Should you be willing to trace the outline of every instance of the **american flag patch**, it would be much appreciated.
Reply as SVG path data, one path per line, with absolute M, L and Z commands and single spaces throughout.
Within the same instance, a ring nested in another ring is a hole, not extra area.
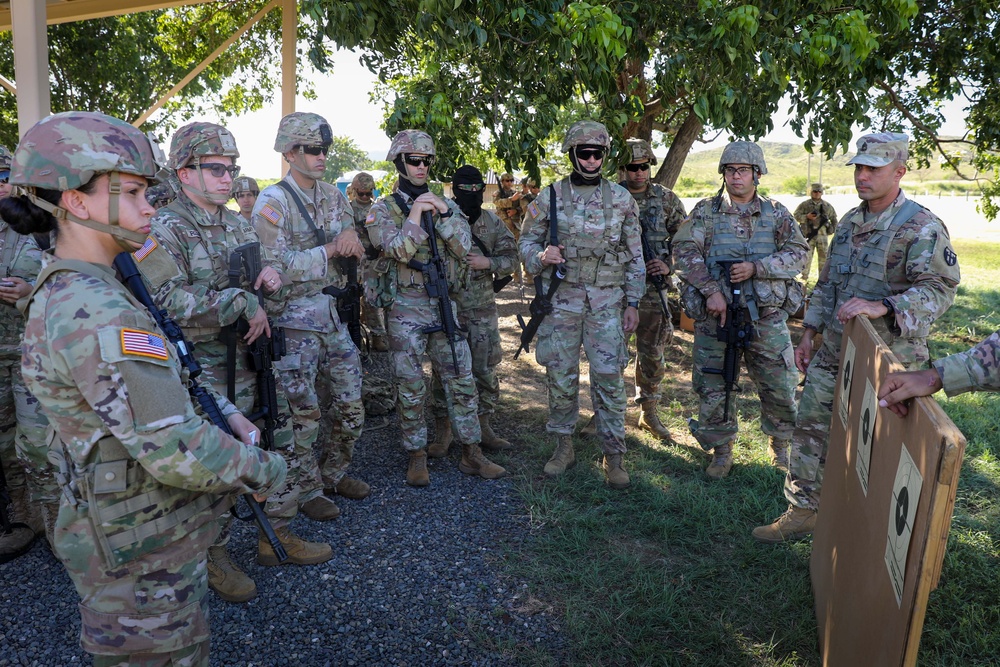
M 134 252 L 133 255 L 136 261 L 140 262 L 145 258 L 157 247 L 157 243 L 151 235 L 145 242 L 142 247 Z
M 369 214 L 366 218 L 365 225 L 369 225 L 375 221 L 375 214 L 373 213 L 369 213 Z
M 538 218 L 539 214 L 538 208 L 533 201 L 528 207 L 528 213 L 534 218 Z
M 167 361 L 168 357 L 165 340 L 162 336 L 149 332 L 135 329 L 123 328 L 121 332 L 121 339 L 122 353 L 153 358 Z
M 282 217 L 281 213 L 275 209 L 269 204 L 267 204 L 261 208 L 260 214 L 263 218 L 272 224 L 276 226 Z

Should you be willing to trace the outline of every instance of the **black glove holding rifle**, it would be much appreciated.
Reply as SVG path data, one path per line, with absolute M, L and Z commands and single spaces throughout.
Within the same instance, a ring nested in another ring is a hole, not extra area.
M 162 331 L 175 347 L 180 361 L 188 370 L 188 392 L 196 401 L 210 421 L 227 434 L 236 437 L 223 415 L 214 395 L 197 383 L 196 378 L 201 374 L 201 368 L 183 334 L 181 327 L 163 310 L 157 307 L 149 293 L 131 254 L 126 251 L 116 256 L 114 266 L 122 280 L 132 293 L 148 310 Z M 243 521 L 254 520 L 274 551 L 279 562 L 284 562 L 288 556 L 262 508 L 263 503 L 258 502 L 251 493 L 243 495 L 252 513 L 248 516 L 240 515 L 234 506 L 232 514 Z
M 720 323 L 717 329 L 717 340 L 726 344 L 722 369 L 702 368 L 702 373 L 722 375 L 725 385 L 724 421 L 728 421 L 731 396 L 733 391 L 738 391 L 737 381 L 739 376 L 739 365 L 743 352 L 754 336 L 753 321 L 746 321 L 745 310 L 751 306 L 756 307 L 752 301 L 747 302 L 743 293 L 743 286 L 748 277 L 734 283 L 731 274 L 734 266 L 743 263 L 742 260 L 727 260 L 715 262 L 722 268 L 722 274 L 732 297 L 719 317 Z
M 535 296 L 529 305 L 530 320 L 526 324 L 520 313 L 516 316 L 522 331 L 520 338 L 520 345 L 513 357 L 517 359 L 521 351 L 529 352 L 529 346 L 535 336 L 540 325 L 544 318 L 553 311 L 552 299 L 556 291 L 566 276 L 564 268 L 562 262 L 553 264 L 548 291 L 543 291 L 543 282 L 540 275 L 534 276 Z M 559 245 L 558 239 L 556 195 L 554 186 L 549 185 L 550 196 L 549 217 L 549 246 L 557 248 L 561 252 L 565 247 Z

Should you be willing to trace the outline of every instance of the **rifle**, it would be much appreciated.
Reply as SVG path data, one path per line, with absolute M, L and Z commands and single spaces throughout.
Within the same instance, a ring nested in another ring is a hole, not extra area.
M 647 280 L 652 283 L 659 298 L 662 312 L 665 318 L 670 319 L 670 315 L 669 308 L 663 293 L 667 288 L 667 281 L 665 276 L 661 275 L 651 275 L 647 274 Z M 653 259 L 659 259 L 647 237 L 648 226 L 641 216 L 640 219 L 640 236 L 644 262 L 647 262 Z M 649 223 L 653 223 L 655 219 L 655 212 L 652 206 L 647 210 L 651 219 Z
M 731 267 L 743 260 L 725 260 L 716 262 L 722 268 L 726 283 L 732 294 L 732 298 L 727 307 L 726 325 L 717 327 L 717 340 L 726 344 L 722 369 L 702 368 L 703 373 L 722 375 L 725 385 L 724 421 L 728 421 L 731 395 L 733 391 L 738 391 L 737 381 L 739 374 L 739 363 L 742 352 L 754 338 L 753 322 L 744 322 L 743 304 L 739 303 L 743 300 L 743 282 L 733 285 L 730 276 Z
M 117 255 L 114 261 L 114 266 L 121 276 L 123 282 L 137 299 L 147 308 L 161 330 L 175 347 L 180 361 L 189 370 L 188 389 L 190 396 L 195 399 L 211 422 L 225 433 L 235 438 L 234 433 L 223 416 L 214 396 L 196 382 L 196 378 L 202 373 L 200 365 L 193 355 L 180 327 L 164 310 L 158 308 L 149 293 L 130 252 L 122 252 Z M 263 503 L 258 503 L 249 492 L 243 495 L 251 511 L 251 517 L 240 516 L 233 507 L 233 515 L 242 520 L 253 519 L 272 547 L 279 562 L 284 562 L 288 556 L 262 508 Z
M 425 278 L 425 289 L 430 299 L 437 302 L 441 323 L 422 328 L 422 333 L 444 332 L 451 348 L 456 374 L 459 367 L 457 358 L 456 341 L 464 340 L 459 336 L 460 327 L 457 325 L 450 300 L 446 266 L 438 247 L 435 228 L 431 211 L 424 211 L 421 218 L 421 226 L 428 235 L 428 240 L 431 256 L 429 261 L 424 264 L 412 258 L 407 264 L 410 268 L 421 271 Z
M 350 336 L 359 351 L 363 350 L 363 344 L 361 326 L 361 301 L 363 289 L 358 278 L 358 259 L 354 257 L 340 257 L 340 265 L 347 278 L 347 285 L 343 288 L 328 286 L 323 289 L 323 293 L 334 297 L 337 301 L 336 307 L 340 320 L 347 325 Z
M 535 336 L 541 323 L 547 315 L 553 312 L 552 299 L 556 291 L 566 276 L 565 270 L 562 264 L 554 264 L 552 268 L 552 273 L 548 291 L 543 293 L 543 284 L 540 274 L 534 277 L 535 295 L 529 305 L 530 320 L 526 324 L 521 314 L 517 314 L 517 319 L 522 331 L 520 338 L 520 345 L 513 357 L 517 359 L 521 351 L 529 352 L 529 345 Z M 549 245 L 558 247 L 558 236 L 555 186 L 550 184 L 549 233 Z
M 498 278 L 493 278 L 492 283 L 492 289 L 494 293 L 498 293 L 509 283 L 513 280 L 513 275 L 508 275 Z M 470 231 L 472 242 L 478 247 L 485 257 L 490 258 L 493 256 L 486 247 L 482 240 L 477 237 L 474 232 Z
M 828 222 L 828 217 L 825 212 L 821 203 L 818 207 L 814 205 L 813 215 L 814 214 L 818 215 L 819 219 L 819 224 L 810 230 L 810 232 L 805 236 L 806 240 L 814 240 L 819 234 L 820 230 L 825 228 Z

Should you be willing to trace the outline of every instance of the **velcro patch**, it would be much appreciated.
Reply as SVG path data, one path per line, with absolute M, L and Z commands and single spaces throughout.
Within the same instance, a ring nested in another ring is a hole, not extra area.
M 365 221 L 366 226 L 372 224 L 375 220 L 375 214 L 373 213 L 369 213 Z
M 167 360 L 168 356 L 165 339 L 157 334 L 137 329 L 123 328 L 121 332 L 121 351 L 123 355 L 140 356 L 163 360 Z
M 273 225 L 277 225 L 281 221 L 282 217 L 281 212 L 272 207 L 270 204 L 265 204 L 260 211 L 260 215 Z
M 532 217 L 537 219 L 539 216 L 539 211 L 534 201 L 528 205 L 528 212 Z
M 142 247 L 134 252 L 133 255 L 135 261 L 140 262 L 144 259 L 157 247 L 157 243 L 151 235 L 144 243 Z
M 957 254 L 950 247 L 946 246 L 943 252 L 945 262 L 949 266 L 954 266 L 957 261 Z

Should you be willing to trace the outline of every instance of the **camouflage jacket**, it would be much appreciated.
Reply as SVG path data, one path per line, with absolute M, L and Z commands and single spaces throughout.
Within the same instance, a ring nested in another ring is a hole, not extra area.
M 351 204 L 355 228 L 367 252 L 372 246 L 371 242 L 365 229 L 365 222 L 369 212 L 374 202 L 367 204 L 362 204 L 356 201 L 352 201 Z
M 339 258 L 329 257 L 309 223 L 302 215 L 298 206 L 282 188 L 275 183 L 262 191 L 255 205 L 253 215 L 254 225 L 264 245 L 272 249 L 292 284 L 284 310 L 276 320 L 277 324 L 291 329 L 330 333 L 340 328 L 334 297 L 321 293 L 324 288 L 330 286 L 343 286 L 346 280 L 339 268 Z M 318 180 L 311 194 L 300 189 L 290 172 L 283 180 L 290 185 L 304 204 L 316 228 L 325 231 L 326 242 L 330 242 L 343 231 L 354 227 L 353 210 L 348 200 L 334 185 Z
M 810 198 L 800 203 L 795 210 L 793 216 L 800 226 L 802 233 L 808 240 L 818 235 L 828 236 L 836 228 L 838 221 L 835 210 L 830 203 L 821 199 L 818 203 Z M 817 218 L 811 222 L 806 216 L 813 213 L 817 214 Z
M 914 337 L 922 339 L 928 327 L 953 304 L 960 278 L 957 256 L 951 245 L 947 230 L 942 221 L 929 211 L 923 208 L 902 226 L 888 245 L 885 263 L 886 291 L 895 311 L 893 320 L 885 323 L 873 322 L 888 344 L 904 363 L 914 352 L 900 347 L 911 343 L 922 347 L 926 355 L 926 343 L 913 341 Z M 823 268 L 811 296 L 804 323 L 821 333 L 833 325 L 837 306 L 851 295 L 837 294 L 841 277 L 832 255 L 843 238 L 853 256 L 862 253 L 879 239 L 878 231 L 887 229 L 898 211 L 908 201 L 901 190 L 893 203 L 873 220 L 865 222 L 866 204 L 852 209 L 840 221 L 830 250 L 831 258 Z M 898 344 L 892 340 L 900 337 Z
M 221 327 L 232 325 L 241 317 L 252 318 L 259 308 L 250 277 L 243 275 L 240 287 L 231 287 L 228 274 L 231 252 L 238 246 L 259 241 L 254 228 L 238 214 L 220 205 L 218 215 L 213 215 L 196 205 L 182 191 L 173 202 L 157 211 L 152 220 L 152 237 L 165 252 L 136 253 L 137 264 L 149 284 L 155 301 L 169 313 L 185 331 L 185 336 L 194 342 L 217 339 Z M 262 265 L 280 268 L 268 248 L 261 247 Z M 174 266 L 163 264 L 168 254 Z M 265 297 L 274 301 L 277 295 Z
M 0 255 L 3 265 L 0 269 L 4 276 L 15 276 L 33 284 L 41 265 L 41 251 L 32 235 L 19 235 L 0 218 Z M 21 341 L 24 325 L 24 320 L 14 304 L 0 301 L 0 359 L 9 360 L 19 360 L 21 356 Z
M 568 179 L 563 179 L 542 190 L 537 198 L 528 207 L 519 242 L 520 254 L 528 273 L 542 276 L 545 289 L 552 273 L 540 260 L 549 242 L 549 212 L 552 187 L 556 193 L 558 242 L 566 248 L 562 256 L 568 261 L 563 266 L 568 268 L 591 258 L 581 256 L 594 254 L 589 247 L 597 245 L 596 251 L 605 254 L 596 263 L 601 266 L 609 265 L 607 258 L 616 254 L 624 273 L 620 283 L 612 286 L 599 286 L 588 280 L 573 282 L 571 272 L 557 293 L 556 308 L 581 313 L 589 300 L 592 309 L 597 310 L 621 301 L 623 293 L 627 302 L 638 302 L 646 291 L 646 273 L 642 255 L 637 203 L 627 189 L 603 180 L 586 198 Z M 607 207 L 609 215 L 605 216 L 605 203 L 602 194 L 605 182 L 612 198 Z M 570 202 L 566 202 L 563 194 L 567 186 L 572 194 Z M 579 252 L 582 247 L 587 247 L 588 253 Z
M 478 270 L 470 269 L 470 278 L 469 287 L 458 294 L 455 300 L 459 310 L 469 310 L 486 306 L 495 303 L 495 294 L 492 288 L 493 277 L 500 277 L 513 274 L 515 265 L 518 260 L 517 245 L 511 232 L 493 212 L 484 209 L 478 219 L 471 227 L 471 231 L 486 248 L 490 256 L 490 270 Z M 474 241 L 469 252 L 473 255 L 483 255 L 482 251 Z
M 516 225 L 520 222 L 523 212 L 521 206 L 521 200 L 512 200 L 517 191 L 513 190 L 506 190 L 499 186 L 493 196 L 493 202 L 497 214 L 503 222 L 508 225 Z
M 673 237 L 687 216 L 683 203 L 671 190 L 656 183 L 650 183 L 645 192 L 639 194 L 631 193 L 636 200 L 639 210 L 639 218 L 646 227 L 647 238 L 658 258 L 666 263 L 668 267 L 673 267 L 670 248 Z M 647 292 L 652 292 L 656 289 L 650 283 Z M 619 184 L 626 187 L 624 182 Z
M 943 388 L 948 397 L 971 391 L 1000 391 L 1000 332 L 995 332 L 987 338 L 968 350 L 934 361 L 933 366 L 942 378 Z

